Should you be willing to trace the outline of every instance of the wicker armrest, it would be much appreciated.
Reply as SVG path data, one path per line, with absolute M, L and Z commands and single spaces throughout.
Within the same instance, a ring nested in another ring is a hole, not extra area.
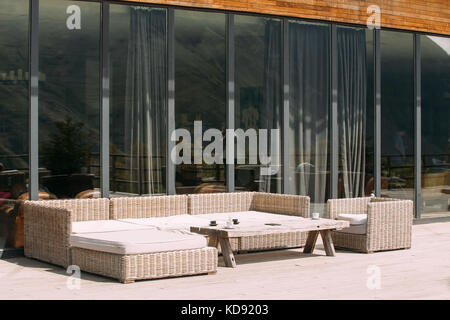
M 392 249 L 401 247 L 406 248 L 410 247 L 411 243 L 411 236 L 413 217 L 413 202 L 410 200 L 398 200 L 394 201 L 374 202 L 368 203 L 367 224 L 368 251 L 375 251 L 380 249 Z
M 359 198 L 355 198 L 335 199 L 329 199 L 327 202 L 327 218 L 332 219 L 336 219 L 339 214 L 343 213 L 356 214 L 363 213 L 367 213 L 367 207 L 370 201 L 371 197 L 363 197 Z
M 24 252 L 26 256 L 66 267 L 70 264 L 70 253 L 69 249 L 70 245 L 69 241 L 72 227 L 72 211 L 68 209 L 49 206 L 45 202 L 41 203 L 30 201 L 24 203 Z
M 252 205 L 252 209 L 254 210 L 273 213 L 279 214 L 300 216 L 307 218 L 310 216 L 310 199 L 308 196 L 292 195 L 283 194 L 267 193 L 262 193 L 258 192 L 254 194 Z

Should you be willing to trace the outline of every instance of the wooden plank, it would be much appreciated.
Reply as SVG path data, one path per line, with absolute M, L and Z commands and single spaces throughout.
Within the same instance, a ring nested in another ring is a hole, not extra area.
M 218 240 L 217 236 L 213 235 L 210 235 L 208 238 L 208 246 L 211 247 L 216 247 L 217 249 L 218 245 Z
M 370 14 L 366 11 L 370 5 L 378 5 L 381 9 L 381 28 L 396 28 L 414 31 L 434 32 L 439 34 L 450 35 L 450 9 L 449 0 L 402 0 L 391 1 L 379 0 L 366 1 L 306 0 L 295 0 L 273 1 L 261 0 L 257 1 L 251 0 L 122 0 L 122 2 L 138 2 L 148 4 L 168 5 L 198 8 L 206 8 L 231 11 L 256 13 L 281 16 L 322 20 L 365 25 Z M 399 22 L 398 17 L 403 17 Z
M 220 237 L 230 237 L 234 238 L 238 237 L 263 235 L 296 232 L 307 232 L 313 230 L 319 231 L 322 230 L 338 230 L 349 227 L 349 221 L 325 219 L 316 220 L 298 217 L 295 219 L 289 220 L 281 222 L 277 225 L 268 225 L 262 222 L 255 222 L 243 221 L 238 226 L 234 226 L 233 229 L 227 229 L 222 226 L 210 227 L 212 226 L 191 226 L 190 231 L 204 235 L 216 235 Z

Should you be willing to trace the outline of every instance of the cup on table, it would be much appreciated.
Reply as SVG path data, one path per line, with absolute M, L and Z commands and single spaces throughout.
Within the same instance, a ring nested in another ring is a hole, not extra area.
M 320 213 L 316 212 L 313 212 L 312 215 L 312 219 L 316 220 L 320 219 Z
M 211 226 L 216 226 L 217 224 L 216 220 L 211 220 L 210 223 Z
M 238 224 L 239 222 L 240 221 L 236 218 L 234 219 L 233 220 L 233 224 Z

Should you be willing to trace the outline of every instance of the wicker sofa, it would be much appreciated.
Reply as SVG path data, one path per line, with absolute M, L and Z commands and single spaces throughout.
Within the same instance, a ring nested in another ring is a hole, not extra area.
M 348 249 L 360 252 L 371 253 L 378 251 L 401 249 L 406 249 L 411 247 L 411 236 L 413 216 L 413 202 L 410 200 L 401 200 L 389 198 L 361 197 L 363 198 L 333 199 L 328 200 L 327 205 L 327 217 L 330 219 L 341 219 L 350 221 L 350 228 L 346 228 L 341 230 L 332 232 L 333 241 L 336 248 Z
M 211 219 L 220 221 L 227 219 L 230 214 L 241 219 L 267 214 L 277 217 L 273 214 L 309 216 L 309 197 L 250 192 L 239 193 L 140 197 L 101 199 L 34 201 L 25 201 L 25 255 L 34 258 L 66 267 L 71 264 L 79 266 L 81 270 L 118 279 L 123 282 L 130 282 L 140 279 L 149 279 L 197 274 L 214 273 L 217 268 L 217 249 L 213 246 L 207 246 L 207 240 L 203 236 L 190 234 L 189 229 L 191 225 L 204 224 Z M 296 247 L 303 246 L 306 240 L 305 233 L 287 233 L 234 239 L 233 246 L 234 251 L 245 251 Z M 154 242 L 161 243 L 157 251 L 153 246 L 150 253 L 141 248 L 142 244 L 140 237 L 147 237 L 150 233 L 154 235 Z

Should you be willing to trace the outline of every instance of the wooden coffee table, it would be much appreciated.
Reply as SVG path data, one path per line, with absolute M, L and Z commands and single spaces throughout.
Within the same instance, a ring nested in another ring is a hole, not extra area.
M 335 256 L 335 251 L 331 236 L 331 230 L 338 230 L 349 227 L 349 222 L 341 220 L 321 219 L 315 220 L 307 218 L 297 217 L 292 217 L 292 219 L 286 220 L 275 224 L 271 222 L 266 223 L 262 222 L 249 221 L 242 222 L 237 225 L 233 225 L 233 229 L 227 229 L 224 225 L 210 226 L 191 226 L 190 231 L 196 233 L 209 236 L 209 246 L 217 246 L 217 243 L 220 243 L 226 267 L 237 267 L 230 243 L 230 238 L 234 238 L 290 232 L 308 232 L 307 240 L 304 248 L 303 253 L 312 253 L 315 247 L 316 241 L 320 232 L 327 257 L 328 256 Z

